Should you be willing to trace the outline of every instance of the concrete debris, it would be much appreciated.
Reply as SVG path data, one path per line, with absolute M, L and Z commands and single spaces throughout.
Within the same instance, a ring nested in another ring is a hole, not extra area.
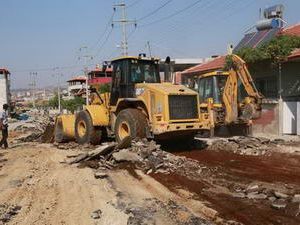
M 102 215 L 102 211 L 99 209 L 94 211 L 91 213 L 91 218 L 96 219 L 100 219 Z
M 288 199 L 286 198 L 290 197 L 286 194 L 276 191 L 275 190 L 274 195 L 276 198 Z
M 246 137 L 240 136 L 242 137 L 237 137 L 226 139 L 222 139 L 214 141 L 211 144 L 207 149 L 210 150 L 224 151 L 224 150 L 232 152 L 237 154 L 244 155 L 255 155 L 253 156 L 265 155 L 268 151 L 273 149 L 275 147 L 280 144 L 284 144 L 284 140 L 282 139 L 276 139 L 272 140 L 267 138 L 259 137 Z
M 262 193 L 257 194 L 259 193 L 249 193 L 248 195 L 247 193 L 247 198 L 252 199 L 266 199 L 267 197 L 267 195 Z
M 88 153 L 83 153 L 79 154 L 76 158 L 75 156 L 73 159 L 71 159 L 65 161 L 69 164 L 73 164 L 78 163 L 82 161 L 87 158 L 88 158 Z
M 286 201 L 282 199 L 278 199 L 280 200 L 276 200 L 271 204 L 272 208 L 277 209 L 284 209 L 287 205 Z
M 243 193 L 234 193 L 231 195 L 235 198 L 244 198 L 247 196 Z
M 0 204 L 0 225 L 3 224 L 5 224 L 11 220 L 13 216 L 17 215 L 21 209 L 23 207 L 16 205 L 10 205 L 6 203 L 2 204 Z
M 11 123 L 9 128 L 11 132 L 18 133 L 18 137 L 16 137 L 14 141 L 15 143 L 22 142 L 33 142 L 37 141 L 39 142 L 48 143 L 52 142 L 54 129 L 54 121 L 51 117 L 43 115 L 30 115 L 30 119 L 28 120 L 16 121 Z
M 295 194 L 292 199 L 292 202 L 295 203 L 300 203 L 300 194 Z
M 131 150 L 126 149 L 122 150 L 118 151 L 120 152 L 116 152 L 112 154 L 113 158 L 116 162 L 137 162 L 141 160 L 141 159 L 137 154 L 137 153 L 129 151 Z
M 249 185 L 246 190 L 247 193 L 257 193 L 259 189 L 259 186 L 255 184 L 253 185 L 254 184 L 250 185 Z
M 108 174 L 107 173 L 101 172 L 97 171 L 99 172 L 95 172 L 94 174 L 94 177 L 97 179 L 102 179 L 108 177 Z

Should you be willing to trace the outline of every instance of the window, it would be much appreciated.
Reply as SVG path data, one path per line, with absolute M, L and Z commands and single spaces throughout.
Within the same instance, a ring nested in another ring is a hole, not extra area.
M 158 72 L 158 65 L 153 63 L 152 61 L 132 60 L 131 65 L 130 76 L 131 74 L 131 79 L 130 79 L 132 83 L 160 83 L 159 73 Z
M 209 98 L 213 98 L 214 93 L 213 88 L 213 77 L 206 77 L 208 78 L 204 78 L 200 79 L 199 84 L 199 92 L 200 102 L 207 102 L 208 97 Z
M 257 88 L 259 92 L 263 94 L 264 97 L 269 98 L 277 98 L 278 94 L 277 78 L 275 77 L 265 77 L 263 78 L 259 78 L 255 79 L 255 83 Z

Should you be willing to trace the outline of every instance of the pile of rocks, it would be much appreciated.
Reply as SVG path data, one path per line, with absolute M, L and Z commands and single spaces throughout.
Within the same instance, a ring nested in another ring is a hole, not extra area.
M 53 118 L 46 116 L 35 116 L 26 121 L 19 121 L 11 124 L 11 130 L 20 134 L 16 139 L 15 137 L 15 142 L 26 142 L 41 141 L 43 138 L 46 139 L 52 138 L 53 134 L 54 125 L 54 121 Z M 50 137 L 45 137 L 45 134 L 49 136 Z
M 270 204 L 272 208 L 277 209 L 282 209 L 286 208 L 289 203 L 294 203 L 299 204 L 299 208 L 300 206 L 300 194 L 298 194 L 284 193 L 280 191 L 272 190 L 265 188 L 257 184 L 250 184 L 244 189 L 235 190 L 237 191 L 231 195 L 234 197 L 239 198 L 247 198 L 251 200 L 265 200 L 270 201 Z
M 2 204 L 0 204 L 0 225 L 5 224 L 11 220 L 13 216 L 17 215 L 21 209 L 21 206 L 15 205 L 10 205 L 6 203 Z
M 160 146 L 154 141 L 148 141 L 147 139 L 137 140 L 132 140 L 129 138 L 124 140 L 122 143 L 118 144 L 114 142 L 109 143 L 105 143 L 100 146 L 94 150 L 87 152 L 87 151 L 77 154 L 69 155 L 65 161 L 66 163 L 71 164 L 80 163 L 81 165 L 85 165 L 89 166 L 93 168 L 97 168 L 97 172 L 95 173 L 95 177 L 100 178 L 106 177 L 103 172 L 107 169 L 120 168 L 125 165 L 134 165 L 134 167 L 143 171 L 148 174 L 156 172 L 165 173 L 170 173 L 174 171 L 179 165 L 183 163 L 185 157 L 177 157 L 170 153 L 161 150 Z M 95 163 L 97 164 L 95 167 Z
M 222 139 L 214 141 L 207 149 L 210 150 L 219 150 L 224 151 L 222 150 L 230 151 L 237 154 L 246 155 L 265 155 L 269 150 L 274 148 L 275 147 L 279 144 L 283 144 L 284 140 L 280 139 L 276 139 L 272 140 L 267 138 L 257 137 L 246 137 L 240 136 L 242 137 L 237 137 L 226 139 Z

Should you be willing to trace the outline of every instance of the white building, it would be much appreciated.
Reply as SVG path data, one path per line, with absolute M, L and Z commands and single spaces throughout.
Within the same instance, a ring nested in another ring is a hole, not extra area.
M 0 68 L 0 106 L 2 111 L 2 105 L 5 104 L 10 104 L 11 97 L 10 88 L 10 72 L 6 69 Z
M 79 76 L 67 81 L 68 83 L 68 93 L 69 97 L 74 96 L 78 96 L 82 95 L 85 90 L 86 77 L 84 76 Z

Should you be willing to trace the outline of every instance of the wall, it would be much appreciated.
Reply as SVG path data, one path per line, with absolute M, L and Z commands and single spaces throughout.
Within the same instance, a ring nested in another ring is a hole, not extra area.
M 2 105 L 6 103 L 8 103 L 8 83 L 6 77 L 2 74 L 0 74 L 0 101 L 1 111 L 2 109 Z
M 260 118 L 256 120 L 254 120 L 253 129 L 253 134 L 257 134 L 257 135 L 261 134 L 265 134 L 278 135 L 279 133 L 279 107 L 277 101 L 272 101 L 274 102 L 267 102 L 262 104 L 262 113 Z

